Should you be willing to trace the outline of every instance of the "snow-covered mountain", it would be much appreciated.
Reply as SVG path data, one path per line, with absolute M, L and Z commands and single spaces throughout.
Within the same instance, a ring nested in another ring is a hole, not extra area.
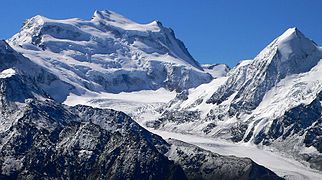
M 317 65 L 321 57 L 321 51 L 312 41 L 308 39 L 299 31 L 295 28 L 290 28 L 284 33 L 264 49 L 243 72 L 236 72 L 231 76 L 229 78 L 226 83 L 217 90 L 208 101 L 210 103 L 219 104 L 230 97 L 233 97 L 230 109 L 230 114 L 235 114 L 243 111 L 247 112 L 256 108 L 262 100 L 267 91 L 269 90 L 287 76 L 307 72 Z M 233 96 L 231 95 L 238 91 L 238 93 Z M 241 77 L 240 74 L 244 74 Z
M 114 93 L 163 88 L 180 91 L 181 90 L 194 87 L 211 81 L 212 76 L 203 70 L 199 64 L 190 54 L 182 42 L 176 38 L 174 32 L 169 28 L 164 27 L 160 22 L 154 21 L 148 24 L 139 24 L 111 11 L 96 11 L 91 20 L 84 20 L 75 18 L 62 20 L 55 20 L 40 16 L 36 16 L 26 20 L 20 32 L 8 40 L 9 44 L 16 50 L 32 60 L 34 62 L 48 69 L 64 81 L 72 85 L 82 94 L 88 90 L 96 92 L 110 92 Z
M 59 175 L 63 178 L 71 177 L 79 179 L 94 178 L 171 179 L 279 179 L 274 173 L 249 159 L 223 156 L 180 141 L 171 139 L 165 140 L 141 127 L 139 124 L 161 130 L 205 136 L 237 142 L 240 146 L 247 145 L 284 153 L 301 161 L 305 160 L 314 168 L 322 170 L 322 117 L 322 48 L 306 37 L 297 28 L 291 28 L 273 41 L 252 60 L 244 60 L 232 69 L 223 64 L 200 65 L 189 53 L 182 42 L 175 37 L 174 32 L 157 21 L 147 24 L 139 24 L 111 11 L 96 11 L 91 20 L 74 19 L 55 20 L 40 16 L 36 16 L 26 21 L 20 31 L 6 42 L 0 40 L 0 152 L 0 178 L 52 178 Z M 277 168 L 279 175 L 292 178 L 295 172 L 289 174 Z M 319 177 L 319 172 L 311 176 L 307 176 L 308 170 L 304 176 L 295 173 L 295 177 Z M 198 146 L 204 145 L 199 141 Z
M 322 170 L 321 156 L 322 150 L 321 118 L 322 68 L 322 48 L 306 37 L 296 28 L 290 28 L 271 43 L 252 60 L 246 60 L 241 62 L 224 77 L 215 79 L 211 82 L 181 93 L 165 107 L 159 119 L 148 123 L 152 127 L 173 131 L 198 134 L 224 138 L 237 142 L 251 143 L 273 147 L 280 151 L 295 155 L 299 159 L 304 159 L 310 162 L 312 167 Z
M 193 146 L 172 141 L 167 142 L 160 137 L 147 131 L 123 112 L 107 109 L 100 109 L 81 105 L 70 107 L 57 103 L 48 92 L 48 86 L 54 86 L 59 84 L 59 88 L 66 88 L 70 86 L 62 82 L 54 75 L 18 53 L 5 42 L 1 40 L 0 45 L 0 129 L 0 179 L 125 179 L 192 179 L 196 177 L 205 179 L 219 178 L 224 179 L 256 179 L 260 178 L 281 179 L 271 171 L 247 158 L 221 156 Z M 213 160 L 211 164 L 204 164 L 202 168 L 194 168 L 209 158 Z M 237 172 L 232 175 L 230 171 Z

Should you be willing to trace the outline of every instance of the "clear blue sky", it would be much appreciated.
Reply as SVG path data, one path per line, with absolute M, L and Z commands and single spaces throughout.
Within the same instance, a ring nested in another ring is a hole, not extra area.
M 162 0 L 158 1 L 154 0 L 7 0 L 1 2 L 0 20 L 1 24 L 0 33 L 0 38 L 7 39 L 17 32 L 21 26 L 24 20 L 38 14 L 51 18 L 57 19 L 74 17 L 78 17 L 84 19 L 90 19 L 95 9 L 101 10 L 108 9 L 121 14 L 135 21 L 142 23 L 146 23 L 156 19 L 161 21 L 165 26 L 170 27 L 174 30 L 178 38 L 184 42 L 192 55 L 201 63 L 224 63 L 233 66 L 242 59 L 247 59 L 252 58 L 273 39 L 282 33 L 289 27 L 297 27 L 308 37 L 314 40 L 317 44 L 322 45 L 322 0 L 267 0 L 265 1 L 253 0 Z

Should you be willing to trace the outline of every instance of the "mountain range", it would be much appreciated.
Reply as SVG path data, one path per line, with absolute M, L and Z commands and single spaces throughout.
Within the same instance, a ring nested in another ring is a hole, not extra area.
M 268 150 L 295 160 L 311 168 L 315 174 L 305 178 L 322 177 L 322 121 L 321 117 L 322 87 L 322 48 L 308 38 L 296 28 L 290 28 L 274 40 L 253 59 L 241 61 L 236 67 L 231 68 L 224 64 L 199 64 L 188 51 L 183 42 L 176 38 L 173 30 L 164 26 L 158 20 L 147 24 L 136 23 L 114 12 L 105 10 L 95 12 L 90 20 L 77 19 L 54 20 L 41 16 L 35 16 L 25 21 L 21 30 L 10 39 L 0 42 L 0 112 L 0 150 L 0 179 L 177 179 L 300 179 L 305 176 L 272 171 L 249 158 L 223 155 L 174 138 L 167 139 L 150 132 L 172 132 L 208 138 L 257 148 L 263 151 Z
M 160 137 L 144 129 L 124 113 L 108 109 L 99 109 L 81 105 L 70 107 L 57 103 L 43 88 L 49 80 L 58 81 L 56 76 L 46 71 L 11 48 L 6 42 L 2 41 L 0 57 L 2 70 L 0 74 L 1 100 L 1 124 L 0 135 L 1 139 L 0 148 L 1 179 L 62 179 L 66 178 L 77 179 L 188 179 L 202 178 L 207 179 L 221 178 L 228 179 L 242 179 L 271 178 L 278 179 L 275 173 L 259 165 L 247 158 L 227 157 L 216 154 L 182 142 L 172 141 L 167 142 Z M 195 168 L 206 159 L 212 159 L 212 163 L 203 165 L 203 167 Z M 192 155 L 196 157 L 191 157 L 192 161 L 186 158 Z M 236 172 L 231 175 L 230 170 Z

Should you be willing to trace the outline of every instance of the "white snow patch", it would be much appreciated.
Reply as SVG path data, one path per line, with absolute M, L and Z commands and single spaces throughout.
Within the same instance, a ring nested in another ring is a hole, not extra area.
M 16 74 L 16 71 L 14 69 L 11 68 L 3 70 L 0 74 L 0 78 L 8 78 Z

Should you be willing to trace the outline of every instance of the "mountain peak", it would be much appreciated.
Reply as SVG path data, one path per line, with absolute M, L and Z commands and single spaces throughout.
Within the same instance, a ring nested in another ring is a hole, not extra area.
M 119 27 L 125 30 L 129 30 L 146 31 L 158 32 L 162 30 L 163 28 L 162 23 L 156 20 L 146 24 L 141 24 L 133 21 L 119 14 L 109 10 L 105 10 L 101 11 L 96 10 L 92 18 L 92 21 L 96 21 L 114 26 L 115 27 Z
M 32 18 L 26 20 L 24 24 L 24 27 L 29 28 L 32 26 L 39 25 L 43 25 L 46 21 L 50 20 L 49 19 L 45 17 L 40 15 L 38 15 L 31 17 Z
M 309 54 L 316 50 L 316 46 L 314 42 L 306 37 L 305 36 L 302 32 L 297 29 L 299 28 L 293 27 L 295 28 L 290 28 L 283 33 L 282 35 L 277 38 L 277 47 L 281 55 L 282 59 L 288 60 L 291 56 L 305 56 L 305 54 Z
M 305 36 L 297 29 L 299 28 L 294 27 L 287 29 L 279 38 L 279 40 L 281 40 L 293 38 L 298 37 L 298 35 Z
M 210 75 L 203 71 L 199 64 L 190 54 L 184 44 L 180 40 L 176 38 L 174 32 L 169 28 L 165 27 L 158 21 L 154 21 L 148 24 L 140 24 L 126 18 L 114 12 L 105 10 L 106 11 L 95 11 L 91 20 L 86 20 L 75 18 L 58 20 L 45 18 L 40 16 L 32 18 L 26 21 L 21 31 L 8 40 L 9 44 L 20 52 L 22 51 L 30 59 L 39 59 L 34 56 L 39 53 L 45 62 L 52 63 L 57 60 L 70 74 L 75 74 L 76 78 L 72 80 L 66 76 L 65 80 L 70 83 L 76 83 L 81 88 L 96 91 L 107 91 L 111 92 L 132 91 L 165 87 L 172 90 L 190 88 L 205 82 L 209 82 L 212 78 Z M 181 74 L 188 78 L 176 78 Z M 140 83 L 128 83 L 129 79 Z M 56 54 L 55 61 L 50 53 Z M 91 84 L 84 86 L 85 81 Z M 66 62 L 66 58 L 72 60 Z M 137 70 L 134 74 L 132 69 Z M 102 77 L 104 80 L 97 80 Z
M 124 22 L 124 20 L 129 21 L 128 19 L 112 11 L 106 10 L 101 10 L 103 11 L 96 10 L 93 15 L 92 19 L 102 19 L 110 21 L 114 21 L 122 19 Z

